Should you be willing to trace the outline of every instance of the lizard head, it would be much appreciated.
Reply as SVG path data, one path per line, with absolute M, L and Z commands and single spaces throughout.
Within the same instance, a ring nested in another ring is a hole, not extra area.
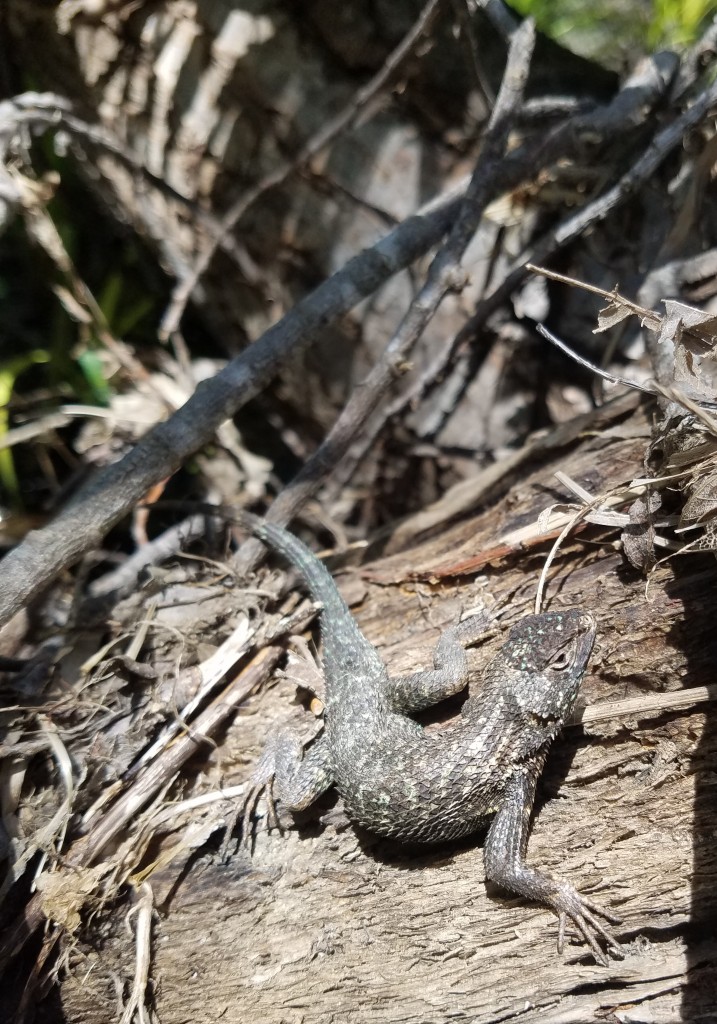
M 595 639 L 596 627 L 593 617 L 577 608 L 526 617 L 512 628 L 500 654 L 511 671 L 513 697 L 523 712 L 560 726 L 573 708 Z

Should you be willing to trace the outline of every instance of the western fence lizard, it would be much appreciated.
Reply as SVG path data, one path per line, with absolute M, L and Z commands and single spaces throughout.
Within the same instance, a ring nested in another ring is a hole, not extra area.
M 601 963 L 608 961 L 598 939 L 619 953 L 619 943 L 597 914 L 616 924 L 618 920 L 569 884 L 527 866 L 525 856 L 536 786 L 550 744 L 573 708 L 595 638 L 594 619 L 576 608 L 526 617 L 511 629 L 504 645 L 484 672 L 479 692 L 469 695 L 455 724 L 428 733 L 409 716 L 463 689 L 467 679 L 467 659 L 462 645 L 477 640 L 491 622 L 487 613 L 477 615 L 442 633 L 434 657 L 435 669 L 391 679 L 377 651 L 363 635 L 326 568 L 307 547 L 288 531 L 242 512 L 237 521 L 297 569 L 313 599 L 322 605 L 320 629 L 326 690 L 324 732 L 304 753 L 299 737 L 287 730 L 277 733 L 256 770 L 245 806 L 245 828 L 259 793 L 266 787 L 292 810 L 303 810 L 334 783 L 353 822 L 376 834 L 404 841 L 433 842 L 448 840 L 474 832 L 493 814 L 484 849 L 486 877 L 521 895 L 550 906 L 559 917 L 558 951 L 563 950 L 566 921 L 570 920 Z

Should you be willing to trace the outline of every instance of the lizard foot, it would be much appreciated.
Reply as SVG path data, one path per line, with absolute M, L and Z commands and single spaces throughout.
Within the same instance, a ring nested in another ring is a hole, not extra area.
M 241 847 L 251 850 L 256 831 L 255 811 L 259 800 L 263 793 L 266 797 L 268 825 L 270 829 L 281 829 L 272 792 L 272 780 L 255 782 L 250 780 L 249 787 L 240 811 L 239 816 L 241 823 Z
M 559 924 L 558 945 L 558 952 L 562 954 L 564 948 L 567 922 L 569 920 L 575 928 L 578 936 L 589 946 L 597 962 L 605 966 L 609 966 L 608 950 L 618 957 L 625 956 L 621 945 L 610 929 L 598 919 L 602 917 L 612 924 L 620 924 L 620 918 L 610 913 L 590 898 L 582 895 L 568 883 L 560 883 L 558 891 L 551 902 L 558 915 Z M 602 947 L 599 940 L 603 942 L 606 948 Z
M 262 793 L 266 794 L 268 828 L 280 828 L 273 794 L 290 811 L 303 811 L 333 783 L 328 746 L 322 735 L 311 744 L 302 757 L 304 744 L 294 730 L 283 726 L 271 735 L 255 770 L 249 780 L 241 814 L 242 824 L 242 846 L 251 847 L 254 831 L 254 818 L 257 805 Z
M 248 781 L 246 793 L 240 810 L 237 817 L 241 823 L 241 846 L 247 850 L 252 848 L 256 830 L 256 821 L 255 814 L 258 803 L 263 794 L 266 798 L 267 812 L 267 817 L 269 828 L 280 828 L 273 791 L 273 785 L 275 774 L 275 759 L 276 743 L 271 739 L 263 752 L 255 769 Z

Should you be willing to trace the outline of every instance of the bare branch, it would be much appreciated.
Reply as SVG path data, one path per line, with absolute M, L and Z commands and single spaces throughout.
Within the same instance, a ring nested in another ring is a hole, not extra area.
M 200 384 L 188 402 L 169 419 L 155 427 L 123 459 L 98 474 L 47 527 L 30 533 L 3 561 L 4 583 L 0 598 L 0 626 L 22 606 L 83 553 L 98 545 L 105 533 L 124 517 L 153 485 L 175 471 L 190 456 L 210 440 L 219 426 L 266 386 L 288 356 L 314 340 L 318 330 L 342 316 L 397 272 L 405 268 L 439 241 L 455 217 L 459 202 L 451 196 L 423 214 L 412 216 L 374 246 L 353 258 L 348 264 L 304 298 L 290 312 L 215 377 Z
M 355 389 L 338 419 L 322 444 L 294 480 L 275 500 L 268 514 L 273 521 L 286 522 L 334 469 L 381 399 L 401 372 L 413 347 L 448 292 L 461 284 L 460 262 L 502 175 L 501 161 L 515 111 L 521 100 L 530 65 L 535 33 L 533 21 L 525 20 L 513 35 L 504 76 L 485 136 L 476 168 L 459 215 L 444 246 L 433 260 L 425 283 L 412 303 L 387 347 L 382 359 L 368 375 L 363 384 Z M 256 541 L 250 541 L 244 545 L 237 560 L 241 570 L 247 568 L 262 549 Z
M 472 338 L 494 310 L 510 295 L 529 273 L 528 264 L 542 264 L 556 252 L 574 240 L 591 226 L 603 220 L 648 181 L 656 169 L 682 140 L 686 132 L 701 122 L 717 102 L 717 81 L 698 96 L 690 107 L 678 118 L 655 136 L 639 159 L 631 167 L 611 188 L 547 232 L 526 252 L 516 261 L 514 269 L 492 293 L 479 303 L 475 313 L 458 335 L 457 343 Z

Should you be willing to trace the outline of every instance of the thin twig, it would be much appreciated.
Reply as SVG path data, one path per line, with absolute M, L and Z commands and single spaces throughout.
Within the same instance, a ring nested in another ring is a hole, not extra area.
M 704 400 L 694 401 L 673 386 L 665 386 L 654 380 L 645 385 L 630 379 L 615 375 L 594 364 L 574 351 L 564 342 L 548 330 L 543 324 L 536 323 L 536 331 L 576 362 L 609 382 L 648 394 L 652 397 L 662 397 L 675 404 L 681 405 L 699 419 L 713 435 L 717 435 L 717 423 L 705 410 L 717 410 L 717 403 Z M 593 289 L 587 286 L 586 290 L 603 291 L 600 289 Z M 562 277 L 562 275 L 545 274 L 549 276 Z M 526 264 L 528 269 L 538 269 Z M 658 321 L 663 319 L 654 315 Z
M 283 646 L 278 644 L 264 648 L 239 675 L 192 724 L 192 731 L 181 736 L 138 776 L 134 782 L 96 822 L 84 836 L 74 842 L 65 856 L 65 862 L 75 867 L 87 867 L 100 860 L 107 846 L 168 783 L 190 758 L 196 756 L 198 750 L 222 725 L 233 711 L 270 676 L 284 652 Z M 0 971 L 10 957 L 16 955 L 45 920 L 42 896 L 37 892 L 24 908 L 21 918 L 12 929 L 7 931 L 0 945 Z
M 565 539 L 583 519 L 590 521 L 592 513 L 603 511 L 615 503 L 622 504 L 629 499 L 636 497 L 645 489 L 621 486 L 617 487 L 586 502 L 573 514 L 569 516 L 568 520 L 554 542 L 542 568 L 536 590 L 535 607 L 536 615 L 540 612 L 549 569 Z M 615 516 L 611 514 L 610 519 L 611 524 L 615 522 Z
M 535 181 L 541 169 L 571 157 L 582 138 L 590 139 L 593 146 L 618 138 L 634 129 L 636 122 L 643 123 L 648 110 L 664 95 L 666 86 L 658 54 L 641 62 L 609 104 L 593 107 L 586 115 L 582 110 L 560 124 L 543 139 L 530 141 L 506 156 L 502 168 L 502 193 L 508 193 L 524 180 L 526 167 L 532 167 L 529 177 Z M 476 312 L 457 334 L 446 339 L 442 347 L 435 352 L 430 365 L 412 387 L 408 388 L 362 430 L 341 463 L 339 474 L 342 481 L 346 482 L 369 451 L 387 422 L 423 396 L 429 386 L 440 380 L 447 365 L 462 346 L 472 343 L 475 358 L 475 338 L 480 335 L 479 329 L 489 317 L 509 296 L 525 275 L 525 269 L 520 261 L 510 274 L 486 297 L 479 301 Z M 489 346 L 484 344 L 485 354 Z
M 142 158 L 104 128 L 85 121 L 72 112 L 72 105 L 66 98 L 54 93 L 26 92 L 0 103 L 0 162 L 5 163 L 6 153 L 20 127 L 29 127 L 35 131 L 64 130 L 73 136 L 113 155 L 117 160 L 165 197 L 183 206 L 197 223 L 224 248 L 245 275 L 251 278 L 247 265 L 249 261 L 246 252 L 238 247 L 234 239 L 223 235 L 220 221 L 204 209 L 198 201 L 187 197 L 175 189 L 166 181 L 147 168 Z M 22 203 L 22 192 L 2 168 L 0 172 L 0 199 L 14 207 Z M 4 214 L 0 219 L 0 229 L 8 219 Z
M 624 722 L 628 718 L 660 714 L 665 712 L 686 710 L 704 703 L 717 700 L 717 685 L 711 684 L 663 693 L 647 695 L 589 706 L 575 713 L 568 724 L 572 725 L 593 724 L 614 719 Z
M 206 520 L 204 516 L 190 516 L 169 528 L 158 536 L 142 546 L 125 560 L 119 567 L 93 581 L 88 588 L 89 600 L 95 602 L 110 595 L 114 601 L 131 592 L 136 585 L 139 576 L 147 567 L 160 564 L 206 533 Z
M 590 370 L 597 375 L 612 383 L 628 387 L 648 394 L 654 397 L 659 393 L 655 388 L 632 380 L 614 375 L 592 363 L 578 354 L 540 323 L 536 323 L 536 330 L 547 340 L 577 363 Z
M 144 882 L 139 888 L 139 898 L 128 914 L 136 917 L 135 944 L 135 972 L 131 991 L 119 1024 L 131 1024 L 136 1012 L 140 1024 L 148 1024 L 149 1020 L 145 1006 L 145 999 L 149 978 L 151 959 L 151 927 L 154 910 L 154 899 L 152 889 L 148 882 Z
M 610 291 L 595 285 L 532 263 L 526 263 L 526 269 L 549 279 L 575 287 L 590 293 L 598 295 L 608 303 L 618 302 L 631 310 L 636 316 L 654 318 L 658 315 L 652 310 L 642 306 L 619 293 L 615 290 Z
M 495 101 L 495 93 L 485 72 L 484 62 L 481 58 L 471 15 L 469 0 L 451 0 L 454 8 L 460 28 L 460 34 L 466 45 L 470 60 L 470 68 L 474 79 L 488 109 L 492 108 Z

